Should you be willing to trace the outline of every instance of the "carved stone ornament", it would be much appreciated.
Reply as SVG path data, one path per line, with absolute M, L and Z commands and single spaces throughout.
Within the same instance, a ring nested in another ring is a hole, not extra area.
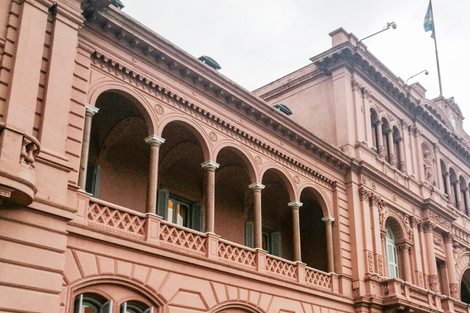
M 459 295 L 459 287 L 457 283 L 451 283 L 449 284 L 450 292 L 450 296 L 453 298 L 458 299 Z
M 384 271 L 383 258 L 381 255 L 376 255 L 377 263 L 377 265 L 378 269 L 377 267 L 378 274 L 382 276 L 384 275 Z
M 450 229 L 452 225 L 450 221 L 440 215 L 436 214 L 433 212 L 429 212 L 429 216 L 431 220 L 435 222 L 445 228 Z
M 374 266 L 373 255 L 371 251 L 367 251 L 367 255 L 368 271 L 370 273 L 374 273 Z
M 36 167 L 35 166 L 34 162 L 36 157 L 39 152 L 39 148 L 36 143 L 26 137 L 23 137 L 21 152 L 20 157 L 20 162 L 27 165 L 32 168 Z
M 425 176 L 425 180 L 427 181 L 434 186 L 436 185 L 435 172 L 434 160 L 429 150 L 425 150 L 423 153 L 423 159 Z
M 370 191 L 363 187 L 359 187 L 359 194 L 361 201 L 366 201 L 371 205 L 378 208 L 379 214 L 379 222 L 382 228 L 384 225 L 385 216 L 386 210 L 385 211 L 386 201 L 376 194 L 374 192 Z
M 430 286 L 431 291 L 436 292 L 440 292 L 439 284 L 439 280 L 437 275 L 429 275 L 428 278 L 429 284 L 429 288 Z

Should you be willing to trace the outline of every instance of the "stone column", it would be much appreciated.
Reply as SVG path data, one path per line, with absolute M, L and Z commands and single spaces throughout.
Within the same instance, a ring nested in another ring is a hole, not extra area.
M 88 158 L 90 140 L 91 130 L 92 118 L 94 114 L 98 113 L 99 109 L 95 107 L 90 105 L 86 105 L 86 112 L 85 116 L 83 136 L 81 156 L 80 163 L 80 167 L 78 184 L 81 190 L 85 190 L 86 180 L 86 174 L 87 170 Z
M 453 182 L 453 188 L 455 188 L 455 193 L 456 197 L 455 206 L 459 211 L 463 211 L 462 202 L 462 196 L 461 191 L 460 182 L 457 178 L 457 180 Z M 453 190 L 454 192 L 454 189 Z
M 382 121 L 380 120 L 378 121 L 377 122 L 377 132 L 378 136 L 377 137 L 378 141 L 377 146 L 378 144 L 378 153 L 381 158 L 384 158 L 385 156 L 385 149 L 384 145 L 383 136 Z
M 454 198 L 452 194 L 452 191 L 450 183 L 450 176 L 449 172 L 446 172 L 442 175 L 444 176 L 444 180 L 445 188 L 447 191 L 448 199 L 450 203 L 452 203 L 452 199 Z
M 292 208 L 293 226 L 293 237 L 294 257 L 294 261 L 302 262 L 301 261 L 301 246 L 300 225 L 299 209 L 304 204 L 298 201 L 293 201 L 289 203 L 288 202 L 288 206 Z
M 424 231 L 427 254 L 428 274 L 428 288 L 435 292 L 440 292 L 439 280 L 437 267 L 435 254 L 434 243 L 434 238 L 433 231 L 434 225 L 430 222 L 425 222 L 423 226 L 424 226 Z
M 262 215 L 261 196 L 261 192 L 265 187 L 265 185 L 258 183 L 249 184 L 249 188 L 253 191 L 253 201 L 254 209 L 253 207 L 254 215 L 254 248 L 262 249 Z
M 403 243 L 403 244 L 398 247 L 398 248 L 401 252 L 403 257 L 403 260 L 404 280 L 408 282 L 412 282 L 411 264 L 410 253 L 411 245 L 410 247 L 408 243 Z
M 404 140 L 404 136 L 402 136 L 402 137 L 399 141 L 399 146 L 400 152 L 399 150 L 400 159 L 400 163 L 399 165 L 400 169 L 403 173 L 407 173 L 407 169 L 406 162 L 405 157 L 406 159 L 405 152 L 405 147 Z M 404 130 L 403 131 L 404 133 Z
M 332 217 L 327 216 L 329 217 L 323 217 L 322 220 L 325 224 L 326 232 L 327 247 L 328 265 L 328 272 L 333 272 L 335 271 L 334 264 L 333 235 L 332 228 L 332 223 L 336 220 Z
M 395 152 L 395 148 L 393 138 L 393 130 L 391 129 L 390 128 L 387 132 L 388 141 L 389 155 L 389 162 L 392 166 L 396 166 L 397 165 Z
M 206 200 L 205 207 L 205 217 L 206 215 L 205 231 L 209 233 L 215 233 L 214 228 L 215 230 L 215 171 L 220 165 L 217 163 L 212 161 L 208 161 L 201 164 L 201 165 L 205 170 L 205 196 Z
M 470 192 L 469 194 L 470 189 L 468 187 L 466 188 L 465 189 L 465 193 L 467 212 L 466 211 L 467 216 L 469 215 L 470 211 Z
M 164 143 L 166 140 L 156 135 L 151 135 L 145 139 L 145 142 L 150 145 L 149 173 L 148 182 L 146 212 L 156 214 L 157 199 L 158 179 L 158 169 L 159 153 L 159 149 L 160 145 Z
M 450 296 L 456 299 L 458 299 L 460 295 L 458 293 L 459 289 L 459 285 L 456 277 L 457 277 L 456 273 L 454 256 L 452 242 L 453 244 L 453 238 L 451 233 L 445 233 L 444 236 L 445 251 L 447 264 L 447 268 L 448 278 L 449 284 Z
M 419 229 L 419 223 L 415 216 L 411 216 L 410 221 L 410 225 L 412 229 L 413 235 L 413 244 L 414 250 L 413 248 L 414 255 L 413 253 L 414 259 L 413 257 L 415 272 L 415 284 L 419 286 L 424 288 L 425 285 L 423 275 L 422 252 L 421 237 Z

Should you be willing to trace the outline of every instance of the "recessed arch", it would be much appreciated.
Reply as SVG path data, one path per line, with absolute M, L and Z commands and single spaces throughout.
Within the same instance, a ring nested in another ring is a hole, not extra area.
M 215 307 L 210 310 L 210 313 L 265 313 L 258 307 L 256 307 L 248 303 L 229 302 L 221 304 Z
M 105 81 L 101 81 L 91 86 L 88 93 L 88 103 L 89 103 L 99 108 L 99 99 L 105 95 L 109 93 L 119 95 L 127 99 L 140 113 L 145 122 L 148 129 L 148 135 L 151 135 L 155 133 L 157 123 L 150 104 L 147 99 L 133 89 L 129 88 L 124 84 L 118 83 L 115 81 L 111 81 L 107 80 Z
M 168 114 L 165 118 L 161 120 L 158 126 L 157 132 L 163 139 L 168 140 L 165 137 L 165 129 L 172 125 L 178 125 L 188 130 L 194 137 L 196 139 L 202 150 L 205 161 L 214 160 L 213 149 L 208 148 L 212 146 L 211 142 L 204 129 L 199 125 L 190 120 L 187 120 L 186 116 L 181 115 L 177 114 Z M 162 147 L 168 143 L 165 141 Z
M 251 164 L 244 153 L 238 149 L 230 146 L 227 146 L 218 151 L 216 161 L 220 166 L 215 173 L 215 232 L 223 238 L 243 245 L 247 244 L 245 235 L 246 223 L 253 220 L 253 206 L 252 191 L 248 188 L 253 181 L 254 171 Z
M 324 201 L 316 189 L 309 187 L 305 187 L 300 194 L 300 202 L 303 204 L 299 211 L 300 221 L 301 250 L 302 258 L 302 262 L 306 263 L 308 266 L 327 272 L 328 268 L 327 240 L 325 223 L 322 219 L 326 210 L 323 209 Z

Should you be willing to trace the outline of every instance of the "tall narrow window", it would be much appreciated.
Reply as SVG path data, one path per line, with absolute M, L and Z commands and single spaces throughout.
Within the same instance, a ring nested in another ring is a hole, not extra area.
M 396 247 L 393 233 L 391 229 L 388 225 L 386 225 L 386 229 L 387 229 L 385 241 L 386 253 L 387 262 L 388 270 L 388 274 L 389 278 L 399 278 L 398 267 L 397 251 Z

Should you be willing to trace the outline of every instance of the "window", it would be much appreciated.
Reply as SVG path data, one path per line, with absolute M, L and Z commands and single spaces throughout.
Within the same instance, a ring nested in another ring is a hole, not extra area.
M 113 302 L 112 300 L 108 300 L 96 294 L 81 294 L 75 298 L 74 307 L 73 313 L 112 313 L 112 308 Z
M 281 232 L 274 232 L 263 228 L 262 233 L 262 249 L 266 251 L 270 254 L 277 256 L 282 257 L 282 247 Z M 253 230 L 254 225 L 252 221 L 245 222 L 245 246 L 252 248 L 254 247 L 254 242 L 253 238 L 254 228 Z
M 388 274 L 389 278 L 397 278 L 399 277 L 398 272 L 398 263 L 396 247 L 393 233 L 391 229 L 387 224 L 386 227 L 387 231 L 385 240 L 386 254 L 387 262 Z
M 75 298 L 74 307 L 73 313 L 109 313 L 113 312 L 113 300 L 108 300 L 104 298 L 99 295 L 91 293 L 84 293 L 86 294 L 81 294 Z M 120 306 L 120 313 L 154 313 L 154 307 L 149 307 L 142 303 L 137 301 L 129 301 L 123 302 Z
M 190 228 L 199 231 L 203 231 L 203 206 L 199 203 L 195 203 L 170 195 L 169 191 L 165 189 L 160 189 L 158 193 L 157 214 L 167 221 L 171 223 Z

